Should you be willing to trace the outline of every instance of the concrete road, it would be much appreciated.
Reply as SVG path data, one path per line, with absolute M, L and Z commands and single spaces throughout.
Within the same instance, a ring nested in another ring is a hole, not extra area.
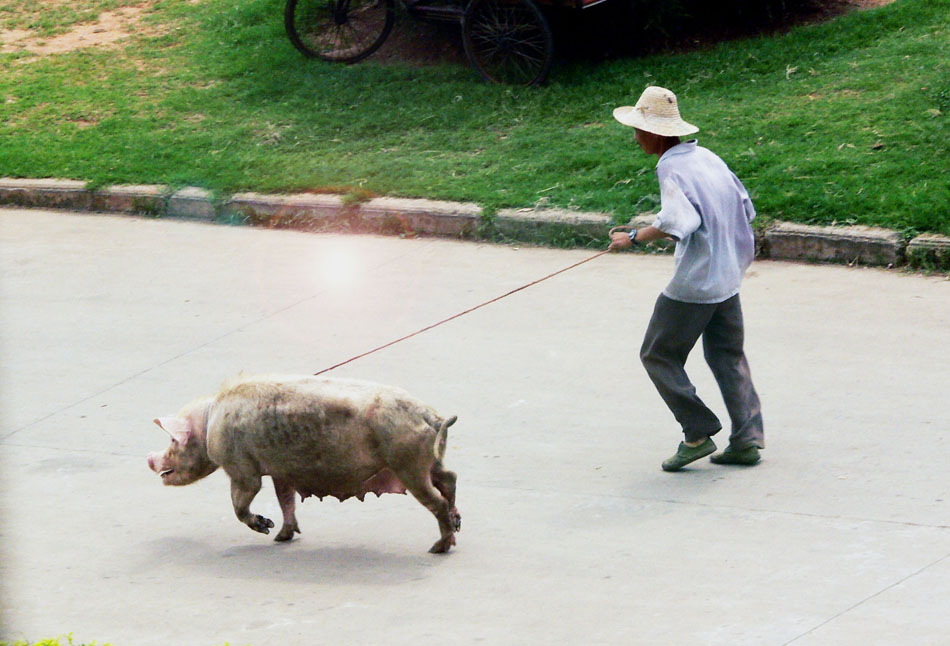
M 151 423 L 239 372 L 312 373 L 588 257 L 591 253 L 444 241 L 325 235 L 43 211 L 0 210 L 2 459 L 2 640 L 39 639 L 72 632 L 75 641 L 174 645 L 375 644 L 946 644 L 950 609 L 950 280 L 878 270 L 763 262 L 754 264 L 743 289 L 748 355 L 764 409 L 768 447 L 756 468 L 717 467 L 705 460 L 675 475 L 659 469 L 681 436 L 640 365 L 636 353 L 656 297 L 672 271 L 671 257 L 611 254 L 332 373 L 399 385 L 460 421 L 451 429 L 447 465 L 457 471 L 463 524 L 456 549 L 444 557 L 425 552 L 439 532 L 431 515 L 409 497 L 391 495 L 365 502 L 308 499 L 298 510 L 303 537 L 283 546 L 249 530 L 232 516 L 226 475 L 220 472 L 187 488 L 164 488 L 145 463 L 146 453 L 166 447 L 165 435 Z M 702 396 L 725 419 L 719 393 L 697 350 L 688 366 Z M 252 508 L 279 519 L 269 480 Z

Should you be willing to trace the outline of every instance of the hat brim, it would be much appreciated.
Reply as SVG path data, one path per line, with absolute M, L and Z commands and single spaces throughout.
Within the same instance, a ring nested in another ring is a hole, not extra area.
M 613 117 L 622 124 L 662 136 L 684 136 L 698 132 L 699 128 L 694 125 L 677 118 L 667 118 L 653 117 L 649 119 L 644 118 L 643 114 L 633 106 L 621 106 L 613 110 Z

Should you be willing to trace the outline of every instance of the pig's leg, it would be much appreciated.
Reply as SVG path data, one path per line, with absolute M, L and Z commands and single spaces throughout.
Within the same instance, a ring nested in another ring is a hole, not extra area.
M 295 533 L 301 533 L 297 524 L 295 516 L 295 500 L 296 490 L 286 481 L 275 477 L 273 480 L 277 497 L 283 514 L 283 524 L 280 531 L 274 540 L 278 542 L 282 542 L 291 540 Z
M 454 521 L 450 513 L 451 509 L 448 502 L 435 487 L 427 470 L 422 478 L 414 474 L 397 474 L 415 498 L 433 513 L 437 520 L 442 537 L 428 550 L 433 553 L 445 553 L 455 544 L 454 531 Z
M 231 496 L 235 513 L 238 519 L 252 529 L 263 534 L 268 534 L 274 523 L 265 517 L 250 513 L 250 506 L 251 502 L 261 488 L 261 477 L 259 476 L 231 477 Z
M 455 505 L 456 487 L 457 477 L 455 473 L 444 468 L 441 463 L 436 462 L 433 466 L 430 472 L 432 482 L 435 487 L 447 501 L 449 506 L 449 514 L 455 531 L 459 531 L 461 523 L 460 515 Z

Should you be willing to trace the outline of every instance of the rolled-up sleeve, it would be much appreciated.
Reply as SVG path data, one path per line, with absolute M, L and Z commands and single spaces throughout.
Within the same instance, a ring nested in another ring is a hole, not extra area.
M 672 178 L 668 177 L 660 181 L 661 197 L 661 210 L 653 224 L 654 227 L 672 236 L 681 241 L 698 229 L 701 224 L 701 217 L 682 190 Z

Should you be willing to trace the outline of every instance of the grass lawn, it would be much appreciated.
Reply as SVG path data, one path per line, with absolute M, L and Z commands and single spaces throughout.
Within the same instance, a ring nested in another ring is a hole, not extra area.
M 119 7 L 142 7 L 136 34 L 109 48 L 87 48 L 42 55 L 7 46 L 0 55 L 0 176 L 83 179 L 98 183 L 154 183 L 201 186 L 225 193 L 247 190 L 278 192 L 310 190 L 471 201 L 490 208 L 544 205 L 610 212 L 621 222 L 658 204 L 654 161 L 637 150 L 632 131 L 613 121 L 614 106 L 634 103 L 646 84 L 666 85 L 678 94 L 684 117 L 700 127 L 699 142 L 720 154 L 746 183 L 763 218 L 810 223 L 855 223 L 889 227 L 910 235 L 922 232 L 950 233 L 950 159 L 947 142 L 950 113 L 950 0 L 900 0 L 884 8 L 851 13 L 828 23 L 798 28 L 785 35 L 728 42 L 705 51 L 594 63 L 564 63 L 556 66 L 548 84 L 538 89 L 485 85 L 467 65 L 412 66 L 367 60 L 351 67 L 307 60 L 292 48 L 282 29 L 283 0 L 71 0 L 38 7 L 33 0 L 0 0 L 0 30 L 27 30 L 48 41 Z

